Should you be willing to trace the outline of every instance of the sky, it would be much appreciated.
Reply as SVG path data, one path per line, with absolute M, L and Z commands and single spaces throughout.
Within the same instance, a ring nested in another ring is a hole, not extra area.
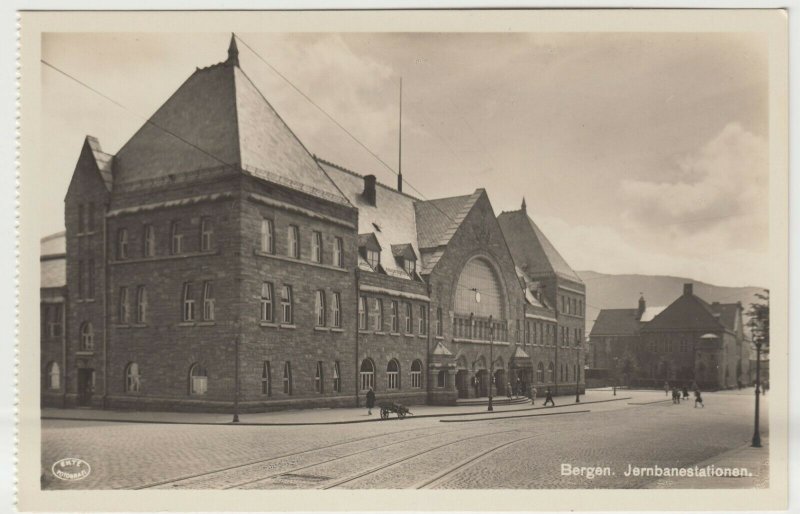
M 766 38 L 754 33 L 352 33 L 240 34 L 240 66 L 313 154 L 363 174 L 374 173 L 382 183 L 394 184 L 398 159 L 399 82 L 403 77 L 402 166 L 406 192 L 428 199 L 467 194 L 485 187 L 496 212 L 519 209 L 523 196 L 529 213 L 574 269 L 600 272 L 673 275 L 725 286 L 768 285 L 768 52 Z M 41 236 L 63 229 L 63 199 L 85 135 L 97 136 L 105 152 L 114 153 L 195 69 L 226 60 L 230 34 L 50 34 L 43 35 L 41 58 L 114 100 L 116 104 L 45 66 L 42 70 L 43 181 L 37 185 L 34 201 L 42 205 Z M 388 165 L 387 169 L 268 66 L 278 71 Z

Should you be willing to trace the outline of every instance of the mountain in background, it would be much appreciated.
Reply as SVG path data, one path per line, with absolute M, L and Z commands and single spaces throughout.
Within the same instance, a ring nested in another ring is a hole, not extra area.
M 643 294 L 648 307 L 667 306 L 682 294 L 684 283 L 692 282 L 695 295 L 708 302 L 734 303 L 740 300 L 746 312 L 750 303 L 756 300 L 754 294 L 764 289 L 760 287 L 731 287 L 717 286 L 686 278 L 667 276 L 656 276 L 631 274 L 619 275 L 604 274 L 591 271 L 577 271 L 586 286 L 586 310 L 587 334 L 589 334 L 600 310 L 612 308 L 637 308 L 640 294 Z

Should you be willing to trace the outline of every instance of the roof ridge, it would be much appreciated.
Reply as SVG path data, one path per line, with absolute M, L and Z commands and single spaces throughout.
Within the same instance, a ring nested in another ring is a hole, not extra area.
M 362 179 L 367 175 L 363 175 L 355 171 L 320 157 L 312 153 L 312 157 L 318 162 L 332 167 L 338 170 Z M 389 191 L 409 198 L 415 201 L 423 201 L 418 198 L 410 194 L 403 191 L 399 191 L 396 189 L 381 182 L 376 179 L 376 185 L 380 186 Z
M 41 242 L 47 241 L 61 237 L 62 237 L 66 235 L 66 230 L 64 230 L 45 236 L 41 238 L 40 239 Z

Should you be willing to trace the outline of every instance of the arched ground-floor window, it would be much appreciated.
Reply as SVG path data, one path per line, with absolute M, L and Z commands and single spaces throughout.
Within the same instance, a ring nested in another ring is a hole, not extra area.
M 46 388 L 50 390 L 56 390 L 60 389 L 60 385 L 61 377 L 60 368 L 57 362 L 54 361 L 49 363 L 46 367 Z
M 416 360 L 412 362 L 411 369 L 411 388 L 422 388 L 422 364 L 420 360 Z
M 208 383 L 207 370 L 199 364 L 193 364 L 190 369 L 190 395 L 204 395 L 207 390 L 207 381 Z
M 371 387 L 374 391 L 375 385 L 375 369 L 374 364 L 371 359 L 364 359 L 361 364 L 360 369 L 360 382 L 361 390 L 364 391 L 369 390 Z

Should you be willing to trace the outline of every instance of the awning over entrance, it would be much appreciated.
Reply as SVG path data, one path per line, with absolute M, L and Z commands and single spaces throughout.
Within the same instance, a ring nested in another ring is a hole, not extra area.
M 517 347 L 510 361 L 510 367 L 519 369 L 520 368 L 533 368 L 532 363 L 529 355 L 522 347 L 518 346 Z

